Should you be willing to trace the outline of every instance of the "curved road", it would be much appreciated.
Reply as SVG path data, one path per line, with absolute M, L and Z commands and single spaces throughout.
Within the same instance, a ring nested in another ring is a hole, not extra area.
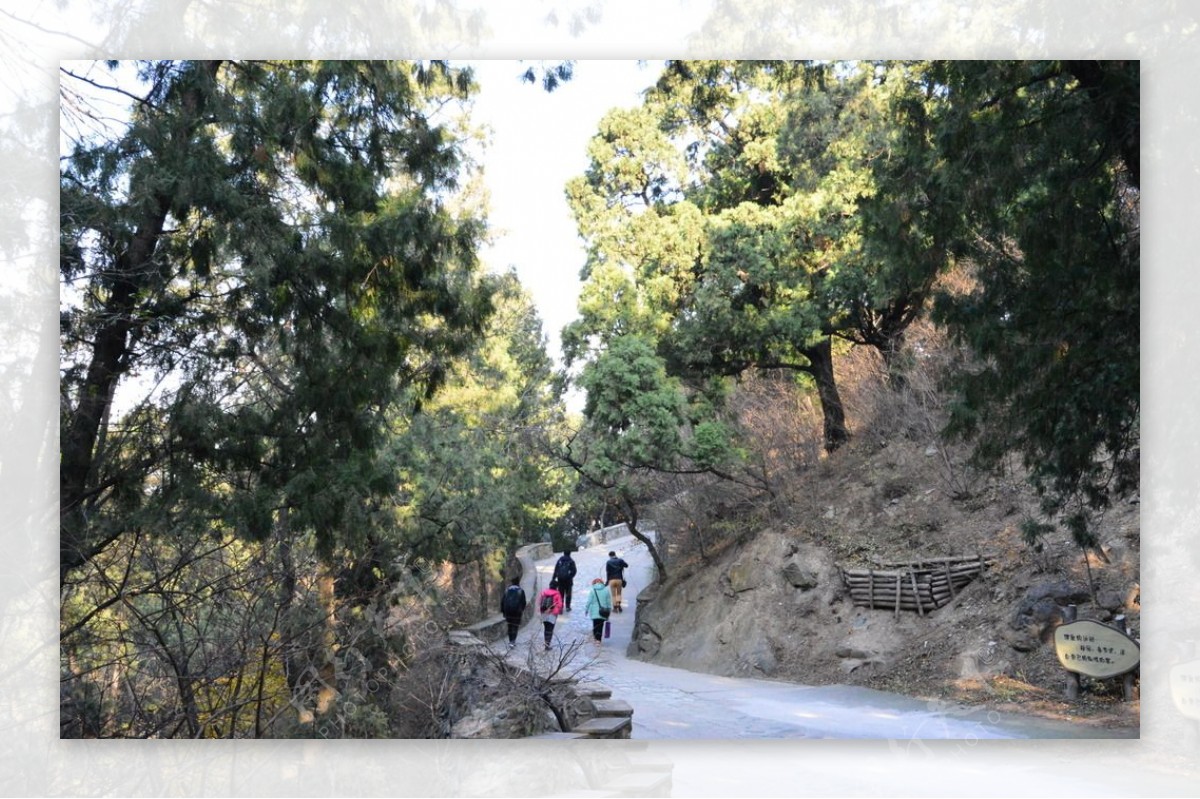
M 653 579 L 653 564 L 645 545 L 629 535 L 573 553 L 579 569 L 573 588 L 572 612 L 559 617 L 554 643 L 591 639 L 591 624 L 585 614 L 586 596 L 592 577 L 603 577 L 608 550 L 616 550 L 629 564 L 624 600 L 626 613 L 612 615 L 612 638 L 606 639 L 597 654 L 589 645 L 582 651 L 594 658 L 585 675 L 612 689 L 614 699 L 622 699 L 634 707 L 633 739 L 718 739 L 863 738 L 908 741 L 927 739 L 1066 738 L 1137 737 L 1136 731 L 1107 731 L 922 701 L 899 695 L 848 686 L 815 687 L 779 681 L 724 677 L 646 663 L 625 657 L 634 626 L 637 593 Z M 524 653 L 529 642 L 541 642 L 542 625 L 536 615 L 521 631 L 517 653 Z M 547 586 L 558 554 L 537 562 L 540 586 Z

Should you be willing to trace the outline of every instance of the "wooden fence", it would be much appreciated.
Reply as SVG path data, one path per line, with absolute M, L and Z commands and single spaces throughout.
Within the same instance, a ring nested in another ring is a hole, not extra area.
M 982 555 L 932 558 L 908 561 L 880 563 L 880 568 L 842 569 L 842 577 L 854 604 L 875 609 L 893 609 L 898 616 L 900 610 L 913 610 L 922 615 L 952 602 L 964 587 L 980 575 L 985 567 L 993 561 L 993 557 Z

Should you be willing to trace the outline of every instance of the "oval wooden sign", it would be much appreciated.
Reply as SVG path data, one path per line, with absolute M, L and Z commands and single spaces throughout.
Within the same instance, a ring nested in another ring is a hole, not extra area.
M 1173 666 L 1169 674 L 1169 681 L 1172 698 L 1175 705 L 1183 716 L 1193 719 L 1200 720 L 1200 659 Z
M 1140 647 L 1134 639 L 1117 629 L 1091 620 L 1083 620 L 1060 625 L 1055 631 L 1054 638 L 1056 654 L 1061 665 L 1067 670 L 1096 678 L 1114 677 L 1127 673 L 1138 666 L 1140 659 Z

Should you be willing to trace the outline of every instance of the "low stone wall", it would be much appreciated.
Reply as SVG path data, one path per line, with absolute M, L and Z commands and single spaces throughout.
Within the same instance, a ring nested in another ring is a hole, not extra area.
M 583 549 L 603 544 L 615 539 L 631 535 L 627 523 L 621 523 L 579 536 L 576 540 L 576 548 Z M 649 520 L 645 520 L 639 528 L 644 532 L 654 532 L 654 524 Z

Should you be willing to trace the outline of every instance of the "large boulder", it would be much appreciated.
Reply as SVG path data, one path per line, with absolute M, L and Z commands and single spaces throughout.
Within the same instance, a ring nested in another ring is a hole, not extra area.
M 648 623 L 638 623 L 633 638 L 633 644 L 636 648 L 635 654 L 649 658 L 653 658 L 660 650 L 662 642 L 661 636 Z
M 805 591 L 815 588 L 821 582 L 816 572 L 805 564 L 799 559 L 793 556 L 783 568 L 782 575 L 785 581 L 793 587 Z
M 1018 651 L 1029 651 L 1033 640 L 1045 642 L 1054 628 L 1063 621 L 1063 608 L 1068 605 L 1081 603 L 1090 599 L 1090 593 L 1085 587 L 1074 585 L 1065 580 L 1044 581 L 1030 587 L 1023 598 L 1016 605 L 1010 624 L 1013 634 L 1004 635 L 1006 641 Z

